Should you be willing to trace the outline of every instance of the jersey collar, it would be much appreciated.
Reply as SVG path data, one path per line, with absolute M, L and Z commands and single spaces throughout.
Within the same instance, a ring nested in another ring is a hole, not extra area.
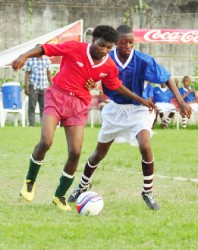
M 134 52 L 134 50 L 133 48 L 126 62 L 123 64 L 118 57 L 117 52 L 117 48 L 114 48 L 114 55 L 115 59 L 119 66 L 123 68 L 124 69 L 125 69 L 131 60 L 133 56 Z
M 160 85 L 159 87 L 163 93 L 164 92 L 168 89 L 168 87 L 162 88 Z
M 104 57 L 103 57 L 102 61 L 98 64 L 94 64 L 94 62 L 91 56 L 90 51 L 91 44 L 88 44 L 87 49 L 87 53 L 88 59 L 93 69 L 94 68 L 99 67 L 104 64 L 107 60 L 108 58 L 108 54 Z
M 183 88 L 184 90 L 188 92 L 188 88 L 187 90 L 184 86 Z M 191 89 L 190 85 L 189 88 L 190 89 Z

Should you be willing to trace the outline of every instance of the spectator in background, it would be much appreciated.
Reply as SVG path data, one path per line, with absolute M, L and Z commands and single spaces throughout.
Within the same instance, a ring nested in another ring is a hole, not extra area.
M 191 106 L 193 112 L 194 111 L 198 111 L 198 95 L 195 89 L 190 86 L 191 85 L 191 81 L 189 76 L 184 76 L 182 82 L 184 86 L 185 87 L 180 88 L 179 90 L 181 95 L 185 102 Z M 186 128 L 188 118 L 184 115 L 182 117 L 182 124 L 183 128 Z
M 52 79 L 50 70 L 49 69 L 51 62 L 48 57 L 44 56 L 41 56 L 37 57 L 30 58 L 26 61 L 25 68 L 25 93 L 28 97 L 29 95 L 28 104 L 28 116 L 29 126 L 33 127 L 35 124 L 35 111 L 37 102 L 38 102 L 40 111 L 40 119 L 42 119 L 43 112 L 44 108 L 44 93 L 49 84 L 51 85 L 51 79 Z M 41 45 L 36 45 L 36 47 L 40 46 Z
M 172 98 L 174 97 L 172 92 L 169 89 L 165 83 L 162 83 L 161 86 L 154 87 L 153 91 L 154 97 L 154 99 L 153 100 L 158 109 L 158 113 L 160 118 L 162 122 L 161 126 L 163 127 L 161 128 L 168 128 L 169 123 L 170 123 L 173 118 L 175 114 L 176 110 L 175 106 L 171 103 Z M 164 112 L 169 112 L 168 116 L 166 117 L 165 118 Z
M 102 87 L 102 84 L 100 84 L 99 87 L 99 109 L 102 110 L 103 108 L 110 100 L 108 96 L 104 94 Z

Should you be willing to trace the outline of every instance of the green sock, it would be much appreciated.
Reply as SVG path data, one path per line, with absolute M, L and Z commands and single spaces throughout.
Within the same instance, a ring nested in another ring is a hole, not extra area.
M 56 197 L 60 197 L 64 196 L 69 188 L 73 182 L 74 178 L 74 176 L 70 178 L 66 176 L 62 175 L 60 178 L 60 183 L 57 188 L 55 194 Z
M 26 177 L 26 179 L 34 181 L 36 181 L 36 178 L 40 168 L 43 162 L 42 161 L 38 162 L 40 161 L 35 161 L 31 155 L 31 157 L 29 167 L 28 173 Z

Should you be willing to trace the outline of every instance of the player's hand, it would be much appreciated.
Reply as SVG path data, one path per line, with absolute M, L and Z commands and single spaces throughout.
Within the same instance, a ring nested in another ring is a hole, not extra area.
M 25 93 L 28 97 L 30 95 L 30 91 L 29 88 L 25 88 Z
M 89 78 L 86 83 L 85 86 L 85 88 L 89 91 L 90 91 L 98 86 L 97 85 L 95 82 L 94 82 L 92 78 Z
M 156 105 L 150 100 L 148 100 L 142 99 L 142 100 L 141 104 L 149 108 L 149 111 L 152 112 L 154 110 L 156 113 L 157 111 L 158 110 Z
M 26 61 L 26 57 L 22 55 L 20 56 L 12 62 L 12 67 L 16 72 L 19 68 L 20 70 L 24 65 Z
M 185 116 L 189 119 L 191 117 L 192 109 L 189 105 L 184 102 L 184 104 L 183 102 L 180 106 L 180 112 L 181 116 Z

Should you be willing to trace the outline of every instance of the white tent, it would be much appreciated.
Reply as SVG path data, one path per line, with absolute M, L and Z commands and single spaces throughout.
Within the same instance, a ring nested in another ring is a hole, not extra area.
M 51 43 L 58 43 L 63 42 L 69 40 L 77 40 L 82 41 L 83 39 L 83 21 L 82 19 L 77 21 L 66 26 L 44 35 L 36 38 L 32 40 L 9 49 L 0 52 L 0 67 L 4 67 L 9 64 L 16 58 L 21 54 L 24 53 L 29 50 L 36 46 L 36 44 Z

